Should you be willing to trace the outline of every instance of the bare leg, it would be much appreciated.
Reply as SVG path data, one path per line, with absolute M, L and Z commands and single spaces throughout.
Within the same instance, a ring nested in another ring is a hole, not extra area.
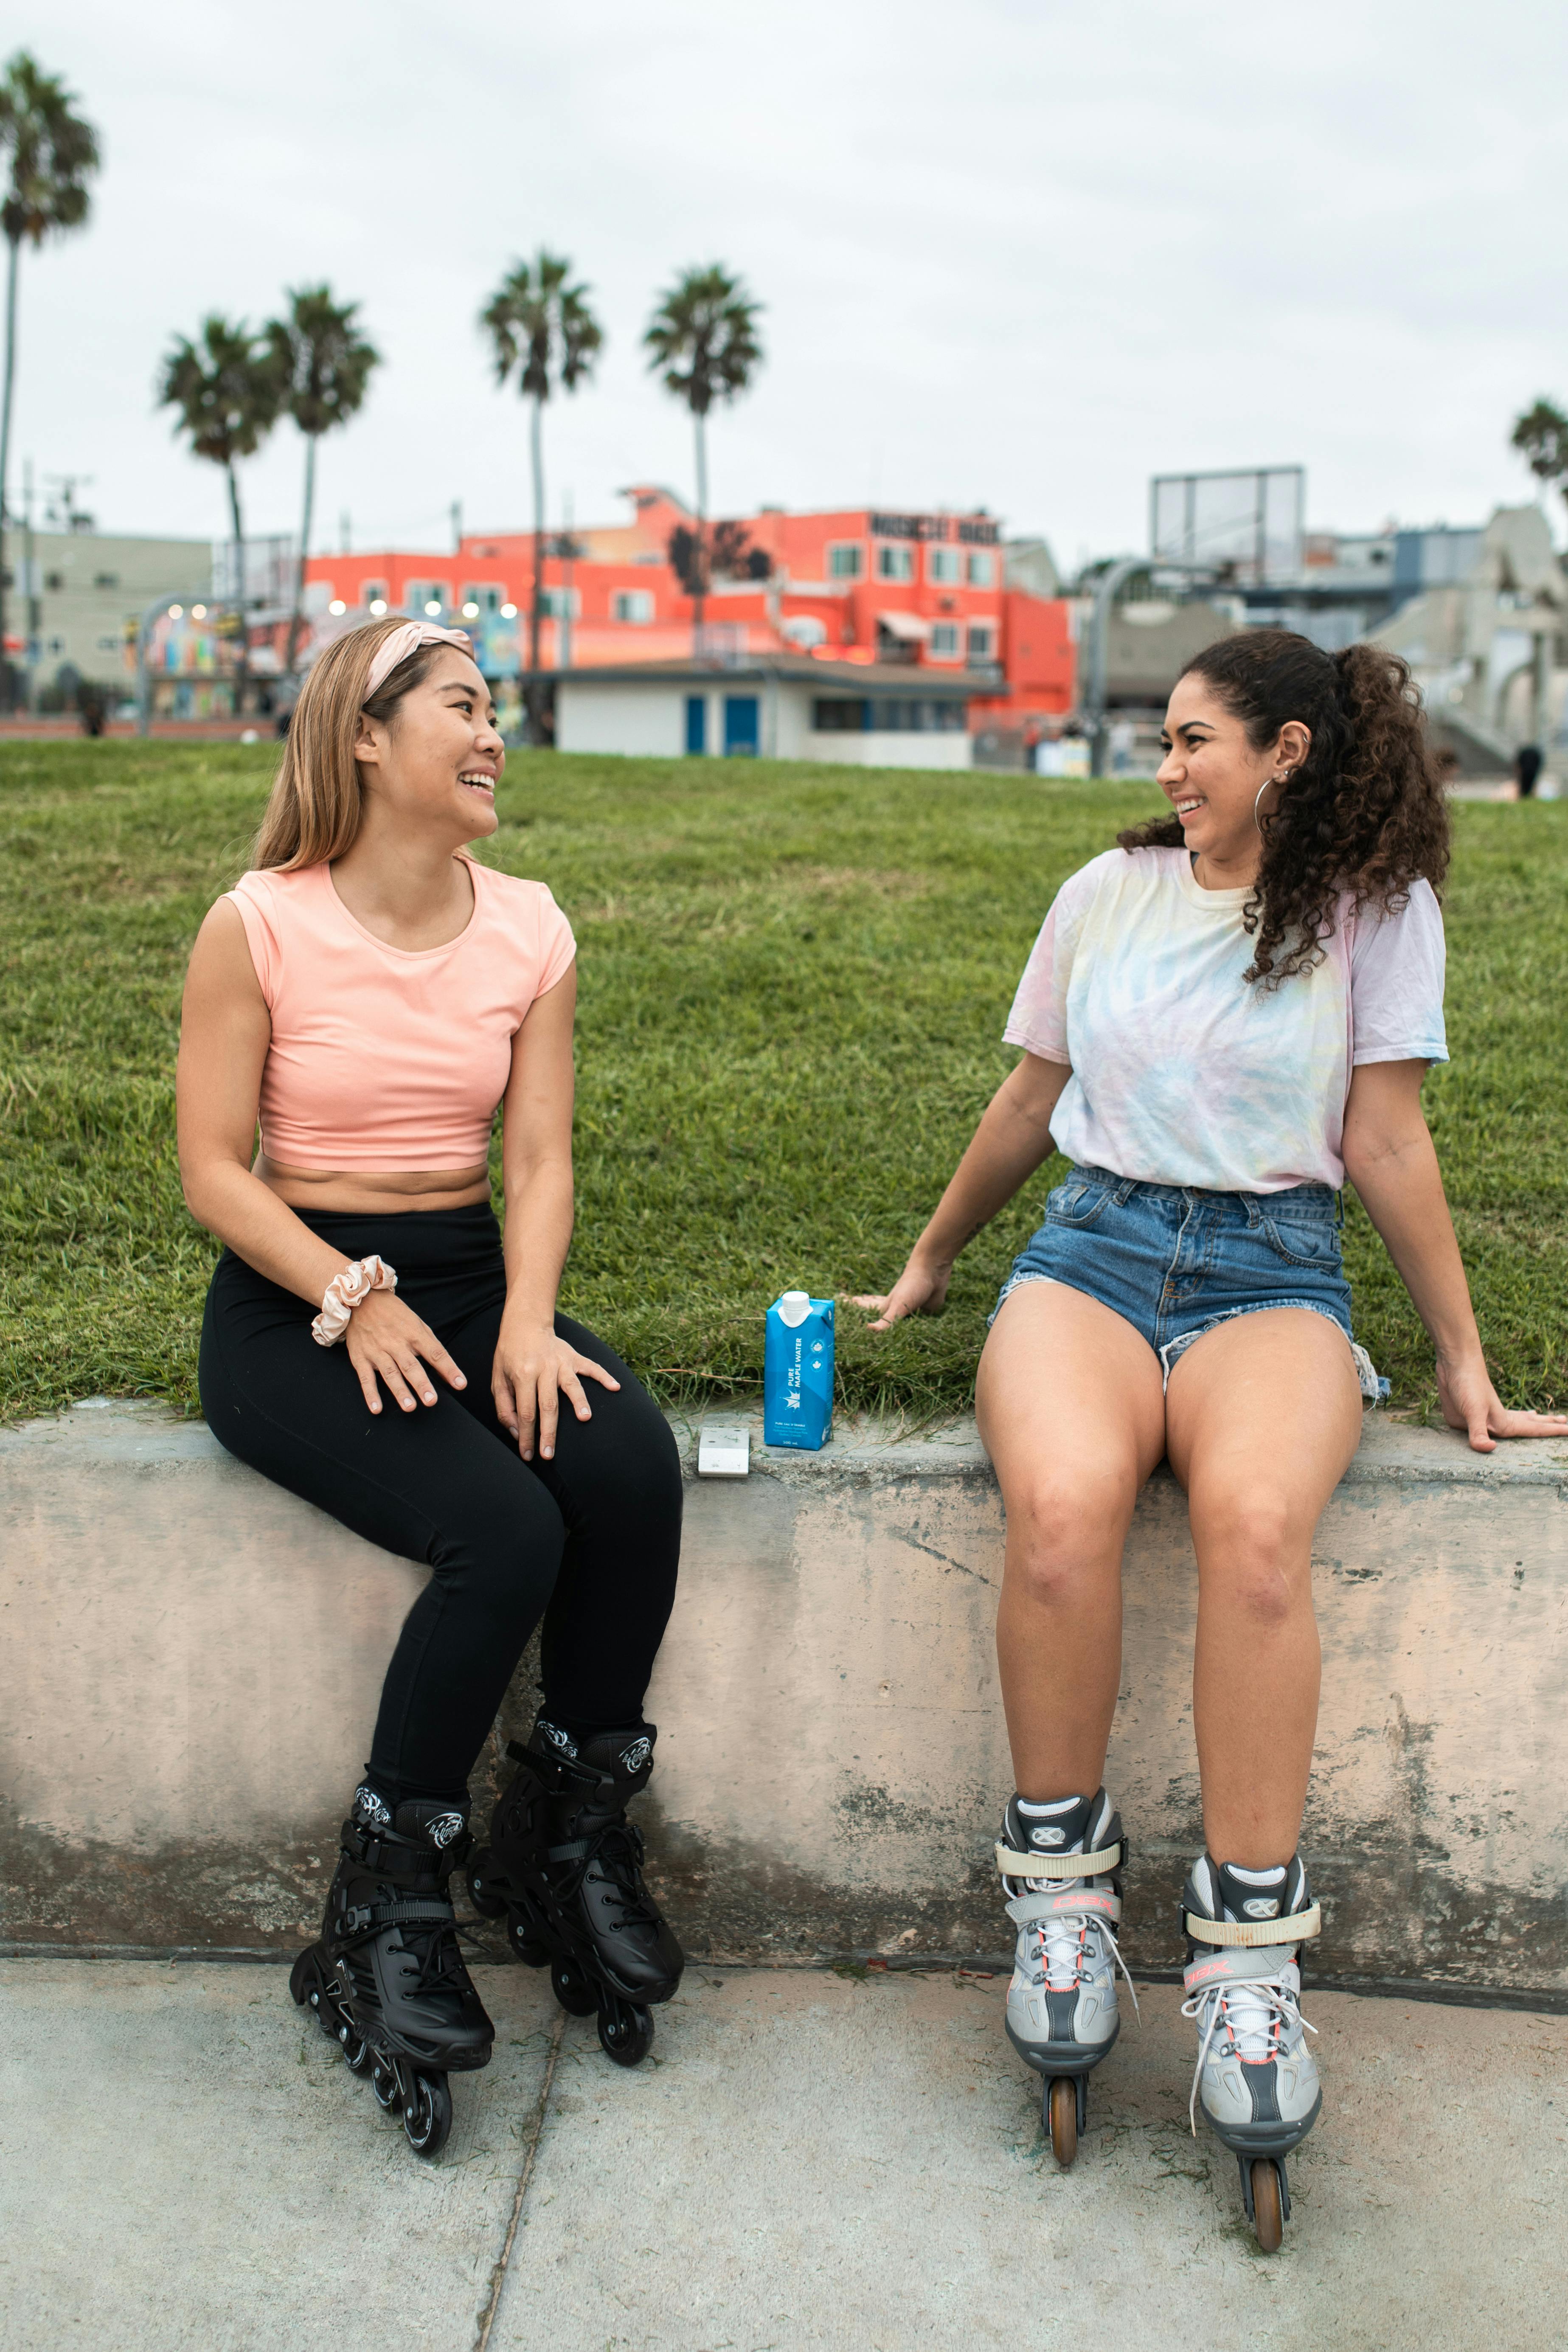
M 1015 1290 L 997 1317 L 981 1359 L 975 1396 L 981 1433 L 1000 1480 L 1006 1513 L 1005 1572 L 997 1622 L 998 1659 L 1016 1788 L 1034 1801 L 1093 1793 L 1100 1785 L 1121 1670 L 1121 1553 L 1138 1492 L 1165 1451 L 1159 1360 L 1132 1325 L 1089 1296 L 1054 1283 L 1032 1282 Z
M 1208 1850 L 1215 1860 L 1262 1870 L 1289 1860 L 1296 1851 L 1315 1735 L 1320 1678 L 1320 1650 L 1311 1598 L 1310 1559 L 1316 1522 L 1360 1442 L 1363 1412 L 1357 1377 L 1343 1336 L 1327 1318 L 1306 1310 L 1280 1308 L 1242 1316 L 1205 1335 L 1176 1360 L 1166 1398 L 1168 1458 L 1186 1491 L 1200 1577 L 1194 1714 Z

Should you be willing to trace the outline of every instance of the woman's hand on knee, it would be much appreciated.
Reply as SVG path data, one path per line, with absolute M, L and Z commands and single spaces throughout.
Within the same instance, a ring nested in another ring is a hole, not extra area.
M 343 1342 L 371 1412 L 379 1413 L 382 1408 L 378 1381 L 405 1412 L 414 1412 L 419 1402 L 431 1406 L 438 1401 L 431 1374 L 437 1375 L 455 1390 L 466 1388 L 466 1377 L 426 1324 L 390 1290 L 374 1291 L 353 1310 Z
M 912 1255 L 890 1293 L 884 1295 L 851 1295 L 848 1303 L 875 1312 L 876 1318 L 868 1328 L 879 1332 L 913 1313 L 936 1313 L 944 1306 L 952 1269 Z
M 588 1378 L 615 1391 L 621 1384 L 601 1366 L 569 1345 L 551 1327 L 503 1323 L 492 1369 L 492 1391 L 500 1419 L 515 1439 L 523 1460 L 532 1460 L 536 1444 L 541 1459 L 551 1460 L 554 1454 L 561 1397 L 564 1395 L 580 1423 L 593 1417 L 582 1382 Z

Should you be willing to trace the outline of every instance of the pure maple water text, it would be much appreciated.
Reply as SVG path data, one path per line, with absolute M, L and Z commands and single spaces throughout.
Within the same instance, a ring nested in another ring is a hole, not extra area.
M 786 1291 L 767 1312 L 764 1355 L 764 1443 L 771 1445 L 817 1451 L 831 1433 L 834 1379 L 834 1301 L 814 1298 L 803 1291 Z

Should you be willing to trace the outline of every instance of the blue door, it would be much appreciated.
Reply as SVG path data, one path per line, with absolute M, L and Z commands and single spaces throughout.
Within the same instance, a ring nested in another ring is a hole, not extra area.
M 759 699 L 754 696 L 726 696 L 724 701 L 724 751 L 726 756 L 757 756 L 759 750 Z
M 686 698 L 685 715 L 685 749 L 688 755 L 705 755 L 707 747 L 706 733 L 707 698 L 705 695 L 692 695 Z

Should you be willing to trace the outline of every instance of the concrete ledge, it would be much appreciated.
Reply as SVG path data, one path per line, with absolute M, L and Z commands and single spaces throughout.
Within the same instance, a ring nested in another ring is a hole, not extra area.
M 380 1552 L 231 1460 L 202 1426 L 115 1404 L 0 1434 L 5 1686 L 0 1718 L 0 1932 L 12 1947 L 291 1949 L 315 1930 L 341 1804 L 363 1759 L 384 1662 L 425 1570 Z M 695 1480 L 695 1430 L 678 1423 L 689 1460 L 682 1590 L 649 1706 L 661 1728 L 659 1771 L 643 1812 L 658 1881 L 690 1948 L 729 1957 L 996 1955 L 1004 1937 L 988 1853 L 1008 1769 L 991 1639 L 1003 1538 L 999 1496 L 971 1424 L 918 1433 L 857 1423 L 817 1456 L 755 1453 L 748 1481 Z M 1325 1692 L 1306 1840 L 1328 1916 L 1312 1972 L 1326 1979 L 1559 1994 L 1568 1989 L 1568 1448 L 1551 1442 L 1477 1457 L 1458 1438 L 1370 1419 L 1362 1449 L 1322 1521 L 1316 1565 Z M 1189 1689 L 1195 1580 L 1182 1495 L 1163 1474 L 1142 1498 L 1128 1551 L 1124 1682 L 1109 1777 L 1133 1841 L 1126 1944 L 1135 1968 L 1176 1964 L 1175 1893 L 1200 1830 Z M 479 1779 L 494 1779 L 500 1742 L 531 1718 L 533 1670 L 524 1662 Z

